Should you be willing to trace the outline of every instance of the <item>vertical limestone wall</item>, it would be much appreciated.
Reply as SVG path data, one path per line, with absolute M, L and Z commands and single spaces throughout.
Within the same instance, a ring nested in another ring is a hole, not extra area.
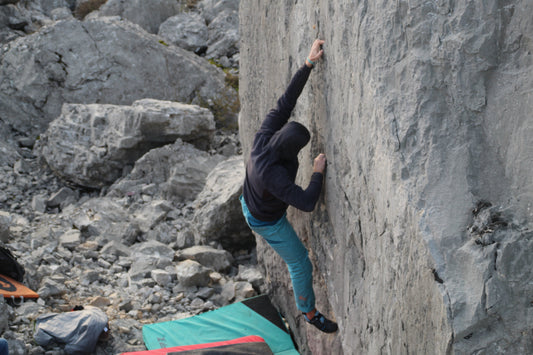
M 341 327 L 336 335 L 322 335 L 304 324 L 295 307 L 286 267 L 260 239 L 257 253 L 269 276 L 272 297 L 289 321 L 302 353 L 337 354 L 477 353 L 533 353 L 533 233 L 529 231 L 531 219 L 533 144 L 533 3 L 528 0 L 515 1 L 491 0 L 364 1 L 342 0 L 277 1 L 249 0 L 240 2 L 241 61 L 240 88 L 241 105 L 240 130 L 245 156 L 249 153 L 254 133 L 298 67 L 302 65 L 315 37 L 326 40 L 324 58 L 313 71 L 292 118 L 306 125 L 312 133 L 312 141 L 300 155 L 299 184 L 306 185 L 311 174 L 313 156 L 324 151 L 329 159 L 323 196 L 316 210 L 309 214 L 290 209 L 289 217 L 309 249 L 314 266 L 318 309 L 333 315 Z

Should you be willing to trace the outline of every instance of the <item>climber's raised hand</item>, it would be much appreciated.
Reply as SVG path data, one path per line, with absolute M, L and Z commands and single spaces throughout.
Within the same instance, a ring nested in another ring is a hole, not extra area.
M 313 170 L 313 172 L 318 172 L 323 174 L 325 170 L 326 166 L 326 158 L 325 154 L 321 153 L 314 159 Z
M 307 58 L 306 59 L 306 65 L 310 67 L 311 67 L 320 59 L 323 54 L 324 50 L 320 47 L 326 42 L 324 40 L 316 39 L 313 43 L 309 54 Z

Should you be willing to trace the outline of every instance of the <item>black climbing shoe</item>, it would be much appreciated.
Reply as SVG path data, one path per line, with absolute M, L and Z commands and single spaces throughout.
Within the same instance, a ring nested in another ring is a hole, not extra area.
M 321 331 L 327 333 L 331 333 L 336 332 L 338 328 L 337 323 L 334 322 L 328 319 L 317 311 L 316 310 L 315 316 L 311 319 L 309 320 L 305 313 L 303 313 L 304 319 L 309 323 L 313 325 Z

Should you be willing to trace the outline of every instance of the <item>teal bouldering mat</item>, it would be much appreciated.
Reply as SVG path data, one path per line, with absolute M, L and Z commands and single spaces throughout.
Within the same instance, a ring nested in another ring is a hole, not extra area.
M 266 295 L 261 295 L 232 304 L 195 316 L 183 319 L 146 325 L 142 327 L 143 338 L 147 349 L 151 350 L 186 345 L 202 344 L 228 340 L 251 335 L 256 335 L 262 337 L 275 355 L 298 355 L 288 331 L 279 314 Z

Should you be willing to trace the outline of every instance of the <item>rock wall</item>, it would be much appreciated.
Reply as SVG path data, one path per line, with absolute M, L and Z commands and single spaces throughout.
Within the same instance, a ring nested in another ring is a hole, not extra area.
M 227 104 L 237 100 L 234 90 L 226 86 L 224 73 L 198 56 L 183 49 L 166 44 L 161 37 L 149 34 L 134 24 L 111 17 L 105 17 L 85 21 L 69 20 L 56 22 L 31 35 L 10 42 L 3 46 L 0 56 L 0 118 L 19 132 L 31 132 L 30 136 L 38 135 L 47 128 L 48 123 L 60 115 L 62 103 L 99 103 L 129 105 L 136 100 L 146 98 L 209 105 L 209 103 Z
M 302 353 L 326 354 L 427 353 L 533 353 L 533 275 L 533 235 L 530 231 L 533 182 L 529 171 L 533 157 L 533 104 L 532 95 L 533 3 L 526 0 L 424 1 L 281 1 L 276 3 L 256 0 L 240 2 L 241 61 L 240 92 L 241 105 L 240 132 L 245 158 L 249 152 L 254 133 L 298 67 L 302 65 L 314 38 L 325 39 L 325 56 L 314 70 L 292 117 L 312 131 L 312 141 L 301 154 L 298 182 L 305 185 L 311 174 L 312 158 L 323 151 L 329 159 L 322 201 L 312 214 L 291 210 L 288 215 L 309 249 L 315 268 L 315 286 L 318 308 L 334 315 L 340 326 L 338 334 L 325 336 L 304 325 L 294 305 L 285 266 L 260 239 L 257 252 L 267 271 L 273 297 L 291 325 Z

